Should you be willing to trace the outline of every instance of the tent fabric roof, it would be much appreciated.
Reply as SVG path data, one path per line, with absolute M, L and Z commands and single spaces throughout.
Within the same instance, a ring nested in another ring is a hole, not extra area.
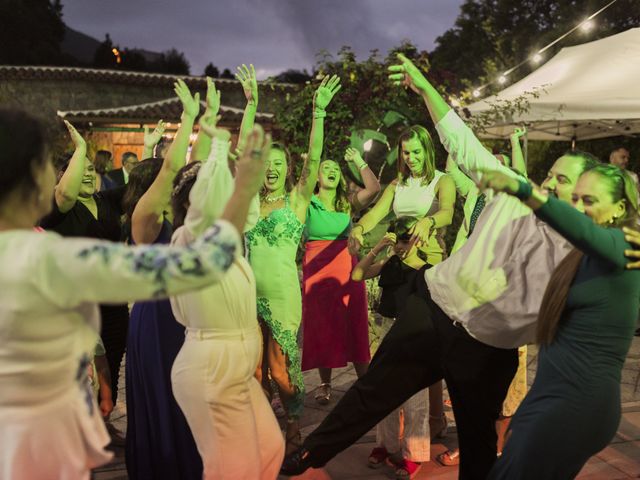
M 550 60 L 526 77 L 495 95 L 471 104 L 467 108 L 472 116 L 485 112 L 501 101 L 511 101 L 528 92 L 538 91 L 539 98 L 528 97 L 529 109 L 525 114 L 515 114 L 509 118 L 498 119 L 486 128 L 485 137 L 506 138 L 517 125 L 529 124 L 529 139 L 540 140 L 570 140 L 575 137 L 580 140 L 620 135 L 628 135 L 640 132 L 640 28 L 635 28 L 609 37 L 576 46 L 564 48 Z
M 170 122 L 179 122 L 182 111 L 182 105 L 177 96 L 164 100 L 136 105 L 111 108 L 66 111 L 57 111 L 58 116 L 72 122 L 119 123 L 155 123 L 160 119 Z M 220 105 L 221 124 L 236 123 L 242 119 L 243 109 Z M 263 123 L 270 123 L 273 119 L 273 114 L 257 112 L 256 119 Z M 205 110 L 206 105 L 204 101 L 201 101 L 201 112 Z

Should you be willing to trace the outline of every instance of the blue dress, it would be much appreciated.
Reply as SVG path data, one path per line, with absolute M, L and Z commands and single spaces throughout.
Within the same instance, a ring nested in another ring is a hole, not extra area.
M 510 423 L 511 434 L 500 457 L 488 477 L 492 480 L 564 480 L 574 478 L 590 457 L 606 447 L 615 435 L 620 419 L 620 391 L 621 371 L 635 331 L 640 294 L 640 270 L 626 270 L 625 248 L 633 248 L 625 241 L 622 229 L 597 227 L 588 217 L 553 197 L 535 213 L 566 238 L 584 254 L 569 291 L 556 336 L 549 346 L 541 346 L 535 382 Z
M 176 479 L 201 480 L 203 471 L 202 462 L 187 422 L 173 395 L 171 384 L 171 367 L 184 341 L 184 327 L 177 322 L 173 314 L 169 300 L 159 301 L 136 302 L 131 310 L 126 357 L 126 393 L 127 413 L 126 464 L 129 478 L 139 480 Z M 169 244 L 172 233 L 171 224 L 165 220 L 159 235 L 154 243 Z

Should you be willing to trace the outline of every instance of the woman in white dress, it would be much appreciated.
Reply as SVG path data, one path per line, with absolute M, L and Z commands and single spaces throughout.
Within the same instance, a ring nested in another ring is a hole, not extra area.
M 220 282 L 198 291 L 171 297 L 172 308 L 177 321 L 186 326 L 186 338 L 172 368 L 172 382 L 174 395 L 188 422 L 203 461 L 204 479 L 219 480 L 230 479 L 273 480 L 277 477 L 284 454 L 284 439 L 270 405 L 254 375 L 261 358 L 262 336 L 257 319 L 256 287 L 252 268 L 239 250 L 226 276 Z M 210 157 L 201 164 L 196 180 L 187 197 L 176 187 L 172 201 L 175 214 L 174 219 L 184 218 L 184 226 L 177 225 L 171 241 L 175 245 L 188 245 L 212 224 L 222 213 L 221 207 L 232 194 L 235 184 L 228 166 L 229 132 L 221 129 L 211 129 L 201 122 L 201 128 L 214 138 Z M 253 228 L 259 216 L 259 197 L 255 197 L 245 230 Z M 188 209 L 185 216 L 183 211 L 188 201 Z
M 61 238 L 58 234 L 34 232 L 33 225 L 50 210 L 56 179 L 41 124 L 23 112 L 0 109 L 0 257 L 3 267 L 0 271 L 0 464 L 0 477 L 4 480 L 64 480 L 89 479 L 90 469 L 108 461 L 112 455 L 104 449 L 110 441 L 87 379 L 87 368 L 98 337 L 99 323 L 98 303 L 115 303 L 165 297 L 197 289 L 219 281 L 233 264 L 237 252 L 241 249 L 239 232 L 244 226 L 250 202 L 260 188 L 264 174 L 265 158 L 261 144 L 254 153 L 250 147 L 239 161 L 235 190 L 218 221 L 188 248 L 163 246 L 132 247 L 98 240 Z

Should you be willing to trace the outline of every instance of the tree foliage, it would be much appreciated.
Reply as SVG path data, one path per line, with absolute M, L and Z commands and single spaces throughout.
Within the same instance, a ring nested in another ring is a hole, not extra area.
M 204 75 L 213 78 L 217 78 L 220 76 L 220 72 L 218 68 L 211 62 L 206 65 L 206 66 L 204 70 Z
M 61 52 L 60 45 L 64 37 L 64 24 L 62 20 L 62 6 L 59 0 L 1 0 L 0 5 L 0 46 L 0 64 L 25 65 L 58 65 L 65 62 L 65 57 Z

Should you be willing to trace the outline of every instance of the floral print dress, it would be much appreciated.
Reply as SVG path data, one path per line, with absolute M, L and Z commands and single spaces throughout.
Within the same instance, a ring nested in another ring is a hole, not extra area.
M 296 262 L 296 254 L 304 227 L 291 208 L 287 197 L 283 208 L 273 211 L 266 217 L 260 219 L 254 228 L 247 232 L 246 236 L 248 245 L 249 261 L 254 271 L 256 282 L 258 315 L 269 328 L 274 339 L 282 349 L 287 358 L 287 366 L 290 380 L 295 389 L 295 396 L 288 402 L 287 409 L 291 418 L 298 418 L 302 412 L 304 396 L 304 385 L 301 370 L 301 356 L 297 341 L 297 334 L 300 326 L 302 310 L 300 282 Z

